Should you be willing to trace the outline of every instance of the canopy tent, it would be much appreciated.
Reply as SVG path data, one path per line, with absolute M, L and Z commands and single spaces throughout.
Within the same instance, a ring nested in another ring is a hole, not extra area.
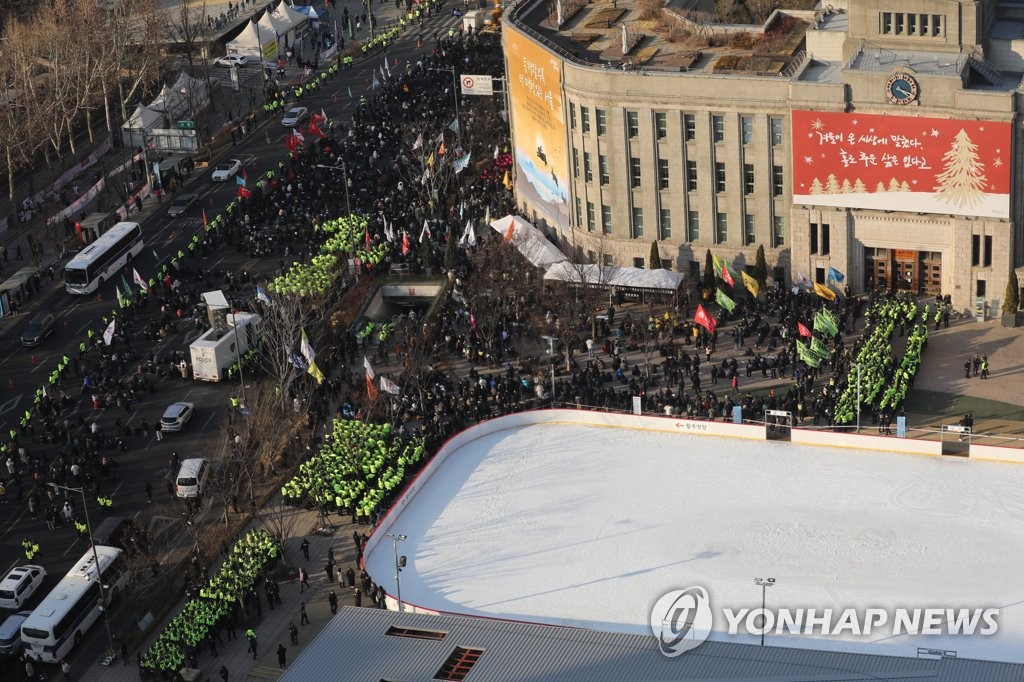
M 268 32 L 276 38 L 279 44 L 279 51 L 284 52 L 285 47 L 290 44 L 292 36 L 291 34 L 292 24 L 290 21 L 286 21 L 274 16 L 271 12 L 265 12 L 258 22 L 259 29 L 261 33 Z
M 275 10 L 271 14 L 272 19 L 276 20 L 282 25 L 287 26 L 288 36 L 287 44 L 291 45 L 294 40 L 305 33 L 307 29 L 309 18 L 306 14 L 297 11 L 282 0 Z M 281 35 L 285 35 L 284 31 Z
M 629 268 L 591 264 L 574 264 L 567 262 L 560 262 L 552 265 L 545 274 L 544 279 L 548 281 L 558 281 L 591 286 L 611 287 L 652 290 L 671 292 L 677 290 L 684 280 L 684 274 L 664 269 L 655 269 Z
M 511 241 L 522 255 L 536 267 L 545 268 L 553 264 L 568 260 L 566 256 L 553 244 L 548 240 L 544 234 L 522 218 L 518 216 L 510 215 L 490 223 L 492 228 L 503 235 L 507 234 L 511 224 L 513 229 Z
M 318 28 L 319 21 L 328 19 L 328 11 L 324 8 L 306 5 L 304 6 L 292 6 L 293 10 L 306 16 L 310 22 L 310 27 L 314 29 Z
M 276 60 L 279 50 L 279 45 L 276 33 L 270 28 L 265 28 L 256 22 L 248 22 L 236 38 L 226 44 L 226 50 L 227 54 L 245 55 L 261 63 Z
M 172 86 L 164 86 L 154 101 L 149 104 L 148 108 L 159 113 L 166 121 L 157 127 L 171 127 L 176 121 L 194 118 L 197 113 L 205 108 L 209 102 L 208 90 L 206 84 L 200 80 L 193 78 L 182 72 Z
M 129 118 L 122 126 L 122 140 L 125 146 L 135 149 L 145 145 L 145 132 L 154 128 L 162 127 L 164 123 L 164 117 L 162 112 L 154 110 L 140 103 Z

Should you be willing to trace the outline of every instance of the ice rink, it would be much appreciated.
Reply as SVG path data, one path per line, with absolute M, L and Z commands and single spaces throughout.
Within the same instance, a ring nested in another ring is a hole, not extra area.
M 479 438 L 450 453 L 405 508 L 388 519 L 388 530 L 408 536 L 398 549 L 409 558 L 401 580 L 402 600 L 428 610 L 636 633 L 648 633 L 649 608 L 664 592 L 699 585 L 708 589 L 716 624 L 711 639 L 756 643 L 754 635 L 728 636 L 720 609 L 760 608 L 761 590 L 753 583 L 756 577 L 774 577 L 778 583 L 767 592 L 768 608 L 1000 608 L 998 634 L 991 636 L 848 636 L 840 639 L 768 634 L 768 644 L 915 656 L 919 647 L 953 650 L 961 657 L 1024 662 L 1024 465 L 855 450 L 574 424 L 543 424 L 508 429 Z M 393 543 L 383 538 L 365 557 L 368 573 L 395 595 Z

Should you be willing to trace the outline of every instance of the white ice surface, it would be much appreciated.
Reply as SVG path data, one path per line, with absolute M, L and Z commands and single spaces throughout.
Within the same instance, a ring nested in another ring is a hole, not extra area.
M 401 583 L 402 600 L 431 610 L 633 633 L 648 633 L 649 608 L 663 592 L 700 584 L 711 594 L 715 625 L 712 640 L 754 642 L 752 635 L 728 637 L 721 608 L 759 608 L 761 594 L 754 577 L 776 577 L 767 605 L 794 608 L 1001 607 L 997 636 L 874 636 L 824 640 L 797 635 L 768 635 L 769 644 L 914 656 L 918 646 L 956 650 L 960 657 L 1024 662 L 1024 466 L 1020 465 L 621 429 L 558 424 L 514 428 L 483 437 L 453 452 L 396 520 L 390 531 L 409 536 L 399 550 L 409 558 Z M 394 595 L 392 542 L 381 542 L 366 558 L 368 572 Z

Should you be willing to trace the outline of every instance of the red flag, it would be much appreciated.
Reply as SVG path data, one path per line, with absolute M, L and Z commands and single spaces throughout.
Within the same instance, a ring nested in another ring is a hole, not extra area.
M 722 270 L 721 277 L 723 281 L 727 282 L 730 286 L 734 286 L 734 281 L 732 276 L 728 269 L 727 263 L 722 262 Z
M 238 196 L 242 198 L 248 198 L 252 196 L 252 192 L 243 186 L 239 186 Z
M 482 338 L 482 334 L 479 328 L 474 315 L 473 312 L 470 312 L 469 321 L 471 327 L 478 337 Z
M 371 402 L 372 401 L 376 400 L 378 392 L 373 380 L 368 373 L 366 376 L 366 382 L 368 398 Z
M 365 241 L 366 249 L 368 252 L 371 248 L 371 237 L 367 226 L 365 229 Z
M 438 155 L 441 156 L 445 155 L 446 151 L 446 148 L 444 142 L 442 141 L 438 150 Z
M 506 243 L 509 242 L 513 239 L 514 235 L 515 227 L 515 221 L 512 219 L 502 241 Z
M 694 318 L 696 322 L 702 326 L 710 333 L 714 333 L 717 325 L 716 320 L 707 313 L 702 305 L 698 305 L 698 308 Z
M 799 335 L 810 338 L 812 337 L 812 332 L 804 325 L 798 321 L 797 326 Z
M 208 222 L 207 217 L 205 211 L 205 209 L 202 210 L 203 222 L 203 226 L 208 229 Z
M 315 122 L 311 122 L 308 128 L 307 132 L 312 135 L 314 135 L 322 139 L 326 138 L 326 134 L 322 132 L 322 131 Z
M 407 233 L 403 233 L 402 248 L 402 254 L 406 255 L 411 251 L 410 242 Z
M 322 122 L 326 122 L 326 116 L 320 112 L 316 112 L 312 115 L 311 120 L 312 124 L 318 124 Z
M 298 145 L 298 140 L 292 135 L 288 135 L 286 138 L 286 146 L 289 152 L 293 152 L 297 149 Z

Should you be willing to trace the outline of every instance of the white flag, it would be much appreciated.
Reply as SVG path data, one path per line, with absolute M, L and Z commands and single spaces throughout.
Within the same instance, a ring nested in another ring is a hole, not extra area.
M 368 358 L 364 355 L 364 366 L 366 373 L 367 377 L 372 381 L 377 376 Z
M 115 332 L 115 327 L 116 319 L 112 319 L 110 323 L 106 329 L 103 334 L 103 340 L 106 346 L 110 346 Z
M 477 243 L 476 235 L 475 234 L 475 230 L 471 225 L 468 230 L 468 237 L 467 244 L 471 247 L 475 247 Z
M 300 328 L 301 335 L 300 338 L 300 351 L 305 358 L 310 364 L 315 360 L 315 352 L 303 328 Z
M 423 137 L 422 132 L 420 132 L 412 148 L 414 150 L 416 150 L 423 146 Z
M 497 160 L 497 159 L 499 155 L 499 147 L 497 144 L 494 149 L 493 155 L 493 159 Z
M 400 393 L 400 389 L 398 385 L 394 382 L 390 380 L 382 375 L 380 381 L 381 389 L 390 394 L 397 395 Z
M 428 239 L 431 236 L 428 224 L 427 219 L 424 219 L 423 227 L 419 236 L 419 242 L 423 243 L 425 235 Z

